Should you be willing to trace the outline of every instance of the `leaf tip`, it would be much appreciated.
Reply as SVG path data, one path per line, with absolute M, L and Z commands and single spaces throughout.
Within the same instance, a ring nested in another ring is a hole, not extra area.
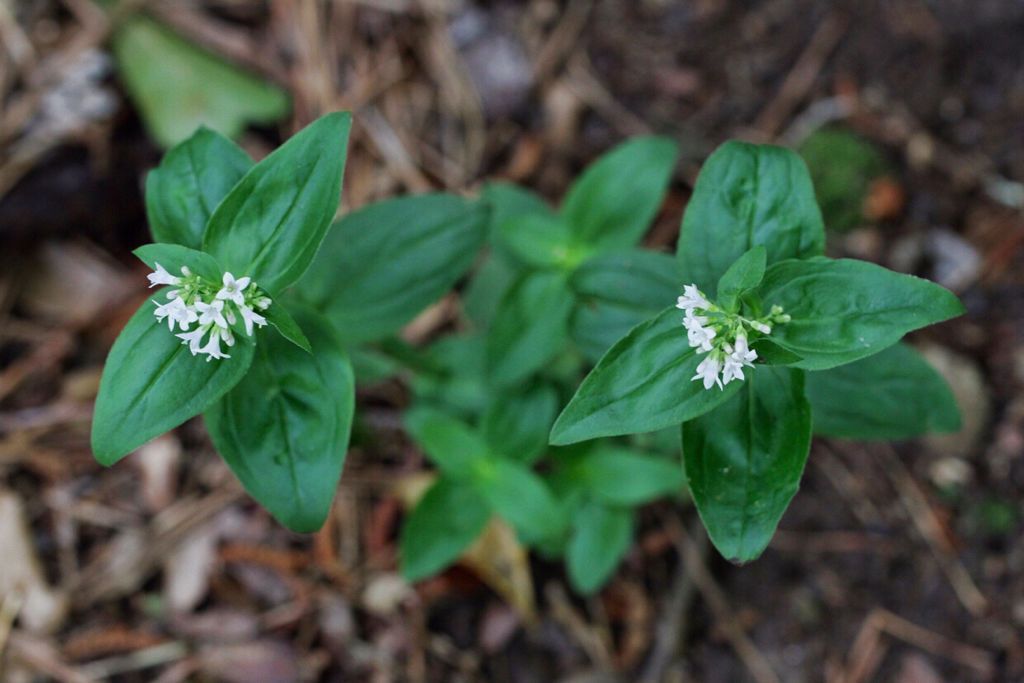
M 407 583 L 412 584 L 422 581 L 438 573 L 437 571 L 422 563 L 415 563 L 403 557 L 400 552 L 399 563 L 399 574 Z
M 321 529 L 326 521 L 330 505 L 321 510 L 309 509 L 301 505 L 296 508 L 279 514 L 270 509 L 272 514 L 281 524 L 294 533 L 305 534 L 315 533 Z
M 128 454 L 130 450 L 125 450 L 115 447 L 111 442 L 103 427 L 97 427 L 96 421 L 94 421 L 90 439 L 90 444 L 94 459 L 103 467 L 109 467 L 115 464 Z
M 553 446 L 563 446 L 571 444 L 575 442 L 571 436 L 571 427 L 564 425 L 562 419 L 564 411 L 555 422 L 550 431 L 548 443 Z M 565 432 L 570 432 L 569 436 Z

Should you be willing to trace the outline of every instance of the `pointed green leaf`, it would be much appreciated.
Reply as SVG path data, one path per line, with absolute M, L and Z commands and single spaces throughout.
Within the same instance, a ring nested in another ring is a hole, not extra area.
M 578 302 L 574 310 L 570 326 L 572 338 L 589 361 L 596 363 L 613 344 L 627 334 L 632 328 L 656 315 L 675 300 L 681 291 L 675 259 L 670 255 L 642 249 L 634 249 L 603 254 L 587 260 L 573 274 L 570 285 L 576 294 Z
M 459 416 L 476 418 L 481 415 L 491 394 L 485 378 L 485 344 L 482 334 L 473 334 L 443 336 L 429 346 L 425 354 L 425 367 L 419 367 L 411 380 L 412 388 L 418 400 L 450 411 Z
M 643 236 L 660 207 L 677 160 L 678 152 L 676 144 L 671 139 L 660 137 L 636 137 L 616 147 L 591 164 L 571 187 L 561 208 L 560 214 L 571 227 L 576 242 L 596 250 L 613 250 L 635 245 Z
M 561 508 L 542 479 L 523 464 L 502 458 L 491 458 L 477 463 L 474 467 L 474 484 L 477 490 L 487 501 L 493 511 L 512 526 L 525 543 L 534 544 L 564 531 L 565 523 Z
M 511 459 L 530 464 L 543 454 L 547 446 L 547 437 L 558 411 L 558 395 L 554 388 L 547 384 L 538 384 L 522 389 L 516 389 L 494 394 L 482 419 L 481 428 L 484 436 L 495 452 Z
M 244 379 L 205 413 L 204 418 L 215 447 L 249 493 L 283 525 L 296 532 L 311 532 L 320 528 L 327 517 L 340 478 L 348 446 L 354 407 L 354 380 L 350 363 L 337 334 L 322 317 L 310 311 L 296 309 L 295 313 L 310 337 L 313 353 L 307 353 L 277 334 L 261 334 L 256 345 L 256 358 Z
M 502 224 L 510 219 L 527 215 L 553 216 L 554 212 L 543 198 L 530 190 L 507 182 L 493 182 L 485 185 L 482 192 L 482 199 L 491 209 L 490 233 L 495 234 Z
M 811 411 L 804 394 L 803 372 L 784 368 L 760 366 L 748 372 L 739 392 L 734 399 L 682 426 L 682 433 L 685 473 L 696 507 L 714 545 L 725 558 L 740 563 L 756 559 L 768 544 L 784 512 L 797 491 L 809 450 L 811 435 Z
M 429 305 L 443 296 L 470 269 L 486 237 L 488 210 L 484 204 L 445 194 L 427 194 L 378 202 L 344 217 L 330 230 L 312 266 L 297 288 L 299 295 L 327 314 L 349 344 L 383 338 L 397 331 Z
M 589 252 L 587 248 L 576 245 L 569 225 L 559 217 L 534 213 L 512 217 L 499 226 L 497 236 L 498 245 L 522 264 L 535 268 L 559 268 L 570 270 L 586 258 Z
M 487 341 L 487 357 L 491 380 L 497 385 L 506 386 L 523 380 L 546 365 L 564 346 L 568 336 L 568 322 L 573 306 L 573 297 L 567 285 L 566 277 L 563 273 L 538 271 L 527 274 L 509 290 L 501 304 Z
M 913 276 L 900 274 L 870 263 L 848 259 L 815 258 L 810 260 L 788 260 L 770 266 L 759 291 L 765 306 L 780 305 L 792 319 L 789 323 L 776 325 L 770 336 L 771 342 L 801 357 L 793 366 L 811 370 L 828 369 L 872 355 L 894 344 L 910 331 L 960 315 L 965 310 L 955 295 L 936 284 Z
M 419 407 L 406 412 L 404 419 L 404 423 L 410 435 L 423 449 L 432 462 L 446 475 L 455 479 L 464 479 L 470 476 L 475 466 L 490 455 L 491 449 L 481 436 L 463 422 L 436 409 L 425 407 Z
M 960 429 L 961 423 L 956 400 L 946 382 L 918 352 L 906 344 L 899 343 L 877 354 L 843 366 L 824 371 L 808 373 L 806 383 L 807 395 L 812 407 L 815 433 L 827 436 L 871 440 L 905 439 L 931 432 L 954 432 Z
M 337 112 L 321 117 L 296 134 L 250 170 L 217 207 L 210 219 L 204 239 L 204 250 L 215 256 L 226 269 L 238 276 L 250 276 L 266 291 L 276 293 L 299 278 L 307 269 L 322 241 L 338 208 L 351 118 L 348 112 Z
M 600 437 L 648 432 L 676 425 L 709 411 L 728 399 L 737 391 L 737 382 L 720 389 L 705 390 L 700 382 L 691 381 L 702 358 L 688 345 L 686 332 L 682 325 L 683 312 L 671 305 L 655 317 L 639 325 L 610 349 L 585 379 L 554 425 L 550 442 L 554 445 L 563 445 Z
M 509 254 L 502 249 L 492 249 L 476 269 L 462 297 L 462 305 L 467 317 L 479 328 L 489 327 L 495 315 L 499 304 L 507 292 L 522 275 L 523 267 Z M 482 192 L 482 200 L 491 209 L 488 233 L 495 240 L 500 226 L 509 220 L 534 215 L 553 217 L 554 213 L 543 198 L 529 190 L 506 182 L 487 183 Z
M 163 158 L 159 166 L 147 175 L 145 185 L 145 204 L 151 232 L 156 242 L 177 244 L 194 249 L 202 248 L 205 228 L 216 207 L 252 166 L 253 162 L 245 152 L 228 138 L 206 127 L 201 127 L 188 139 L 172 148 Z
M 720 146 L 707 160 L 698 177 L 693 194 L 685 211 L 677 251 L 683 282 L 694 283 L 712 299 L 716 298 L 718 280 L 737 259 L 754 246 L 765 245 L 768 264 L 791 258 L 806 258 L 822 254 L 825 240 L 823 223 L 806 165 L 794 152 L 778 147 L 730 141 Z
M 574 517 L 575 528 L 566 548 L 566 559 L 570 580 L 575 590 L 584 594 L 592 593 L 601 587 L 612 575 L 628 549 L 633 537 L 633 512 L 628 508 L 616 508 L 592 502 L 583 506 Z
M 284 306 L 279 303 L 276 305 L 272 304 L 264 313 L 267 320 L 283 337 L 308 353 L 313 353 L 310 342 L 296 321 Z
M 476 490 L 466 483 L 442 477 L 431 486 L 416 506 L 402 528 L 399 547 L 401 572 L 406 581 L 417 581 L 433 576 L 453 563 L 481 534 L 491 515 L 487 502 Z
M 203 355 L 193 356 L 175 335 L 153 317 L 154 300 L 166 301 L 165 290 L 160 290 L 144 303 L 130 320 L 115 342 L 107 358 L 101 380 L 93 417 L 91 439 L 94 456 L 102 465 L 111 465 L 145 442 L 177 426 L 206 409 L 239 382 L 248 370 L 253 358 L 253 343 L 241 338 L 230 350 L 230 358 L 208 361 Z
M 578 463 L 578 475 L 591 496 L 607 504 L 627 506 L 641 505 L 662 496 L 680 493 L 684 485 L 683 471 L 677 463 L 617 446 L 600 445 Z
M 764 277 L 766 268 L 766 250 L 764 246 L 758 245 L 749 250 L 732 264 L 719 280 L 717 289 L 718 305 L 727 310 L 732 311 L 737 310 L 738 299 L 745 293 L 760 284 Z
M 491 250 L 484 258 L 473 274 L 461 297 L 462 308 L 466 316 L 476 329 L 486 329 L 492 324 L 500 304 L 509 290 L 523 275 L 526 269 L 514 261 L 512 257 L 500 251 Z

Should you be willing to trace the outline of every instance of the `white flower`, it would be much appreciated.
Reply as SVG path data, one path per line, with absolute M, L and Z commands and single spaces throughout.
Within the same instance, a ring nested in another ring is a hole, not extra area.
M 756 351 L 749 349 L 746 336 L 738 336 L 733 349 L 729 351 L 730 355 L 730 360 L 742 367 L 753 367 L 752 361 L 758 358 Z
M 176 336 L 181 339 L 183 344 L 188 344 L 189 350 L 193 356 L 200 352 L 202 339 L 208 330 L 209 326 L 200 327 L 191 332 L 177 334 Z
M 166 304 L 161 304 L 154 302 L 156 309 L 154 313 L 157 320 L 161 322 L 167 317 L 169 328 L 172 332 L 176 322 L 182 331 L 186 331 L 189 325 L 198 319 L 198 315 L 193 309 L 189 307 L 179 298 L 175 298 Z
M 216 330 L 211 333 L 207 345 L 204 347 L 199 349 L 198 353 L 207 354 L 207 362 L 213 359 L 230 358 L 230 355 L 224 354 L 221 350 L 220 344 L 221 338 L 221 334 Z
M 772 329 L 770 325 L 756 321 L 752 321 L 748 324 L 755 330 L 764 334 L 770 334 Z
M 736 338 L 734 346 L 724 345 L 724 349 L 728 355 L 725 359 L 722 372 L 724 384 L 728 384 L 733 379 L 744 380 L 743 367 L 753 367 L 752 361 L 758 357 L 756 352 L 750 349 L 746 337 L 741 335 Z
M 708 356 L 696 367 L 696 374 L 691 378 L 691 382 L 702 378 L 704 388 L 708 390 L 717 383 L 720 389 L 723 387 L 722 380 L 717 376 L 721 368 L 721 362 L 714 356 Z
M 151 288 L 158 285 L 176 285 L 180 283 L 180 278 L 172 275 L 167 271 L 158 263 L 156 263 L 156 270 L 147 276 L 150 283 L 149 287 Z
M 255 328 L 267 325 L 268 319 L 256 311 L 268 309 L 272 302 L 248 276 L 237 278 L 230 272 L 223 273 L 220 283 L 193 275 L 186 266 L 181 268 L 183 277 L 174 277 L 157 263 L 157 270 L 149 277 L 153 284 L 181 284 L 181 289 L 172 289 L 167 294 L 167 304 L 156 303 L 155 318 L 162 323 L 166 318 L 172 333 L 177 325 L 183 331 L 176 335 L 193 355 L 206 355 L 206 360 L 230 358 L 223 346 L 232 347 L 236 345 L 235 326 L 243 322 L 246 335 L 252 336 Z
M 684 327 L 688 330 L 695 328 L 702 328 L 707 322 L 707 317 L 699 316 L 694 313 L 694 309 L 686 309 L 686 311 L 683 323 Z
M 715 329 L 697 326 L 689 327 L 687 331 L 689 345 L 695 348 L 699 348 L 701 352 L 707 352 L 713 349 L 712 341 L 716 335 Z
M 693 309 L 708 309 L 712 306 L 705 297 L 694 284 L 684 285 L 684 294 L 678 297 L 676 307 L 684 310 Z
M 221 328 L 227 328 L 227 323 L 223 315 L 224 302 L 221 300 L 215 300 L 208 304 L 200 300 L 195 300 L 195 307 L 199 312 L 198 322 L 202 326 L 212 323 Z
M 244 291 L 251 281 L 250 277 L 246 276 L 236 280 L 230 272 L 224 272 L 222 279 L 223 286 L 216 295 L 216 300 L 226 300 L 231 301 L 238 306 L 243 306 L 245 302 L 244 297 Z
M 722 372 L 722 377 L 724 384 L 727 384 L 734 379 L 744 380 L 744 377 L 741 364 L 737 362 L 730 357 L 727 357 L 724 362 Z
M 253 332 L 253 325 L 255 324 L 261 327 L 266 325 L 267 321 L 263 316 L 254 312 L 251 308 L 244 306 L 240 306 L 239 311 L 242 317 L 245 327 L 247 335 L 252 336 Z

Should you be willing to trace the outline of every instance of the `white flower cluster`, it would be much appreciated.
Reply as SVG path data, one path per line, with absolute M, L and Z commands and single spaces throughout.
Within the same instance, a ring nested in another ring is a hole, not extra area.
M 173 275 L 156 262 L 156 270 L 147 276 L 151 286 L 166 285 L 177 287 L 167 292 L 168 303 L 162 304 L 156 302 L 155 318 L 160 322 L 167 320 L 169 329 L 173 332 L 176 324 L 182 332 L 176 334 L 194 355 L 202 354 L 207 356 L 206 361 L 231 357 L 220 348 L 222 340 L 229 348 L 236 343 L 232 328 L 240 318 L 247 336 L 253 336 L 255 326 L 263 327 L 267 322 L 265 317 L 255 311 L 265 311 L 272 303 L 248 276 L 236 279 L 230 272 L 224 272 L 221 283 L 212 282 L 194 274 L 185 265 L 181 269 L 181 277 Z M 190 329 L 193 324 L 198 326 L 194 329 Z
M 752 366 L 758 355 L 748 345 L 748 330 L 766 335 L 771 333 L 773 323 L 784 323 L 790 320 L 781 307 L 773 306 L 769 315 L 761 319 L 748 319 L 736 314 L 730 314 L 709 301 L 695 284 L 685 285 L 683 295 L 678 297 L 676 307 L 686 312 L 683 322 L 690 346 L 707 355 L 697 367 L 692 381 L 701 380 L 705 389 L 709 390 L 717 384 L 720 389 L 733 380 L 744 380 L 743 368 Z

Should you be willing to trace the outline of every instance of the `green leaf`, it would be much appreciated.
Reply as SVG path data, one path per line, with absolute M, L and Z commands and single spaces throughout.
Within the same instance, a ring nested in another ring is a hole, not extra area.
M 761 337 L 754 342 L 751 346 L 756 352 L 760 361 L 769 365 L 792 365 L 803 359 L 798 355 L 779 346 L 771 341 L 770 337 Z
M 499 226 L 497 237 L 499 245 L 523 264 L 537 268 L 559 268 L 571 270 L 587 257 L 588 249 L 575 245 L 570 226 L 559 217 L 534 213 L 511 217 Z
M 705 390 L 700 382 L 691 381 L 702 358 L 688 344 L 680 310 L 671 306 L 652 319 L 637 326 L 611 348 L 585 379 L 554 425 L 550 441 L 553 445 L 563 445 L 600 437 L 647 432 L 679 424 L 711 410 L 735 394 L 738 388 L 736 382 L 721 389 Z
M 570 581 L 577 592 L 591 594 L 605 584 L 621 561 L 629 547 L 633 537 L 633 512 L 628 509 L 612 507 L 592 502 L 581 508 L 574 517 L 575 528 L 567 546 L 566 557 Z
M 191 137 L 171 149 L 164 157 L 159 166 L 147 175 L 145 185 L 145 204 L 151 232 L 156 242 L 178 244 L 194 249 L 201 249 L 205 228 L 216 207 L 252 166 L 253 162 L 245 152 L 229 139 L 206 127 L 200 127 Z
M 632 328 L 656 315 L 667 305 L 673 302 L 680 292 L 676 262 L 671 255 L 646 250 L 634 249 L 598 255 L 584 262 L 573 274 L 570 284 L 579 302 L 574 310 L 570 326 L 571 336 L 590 363 L 596 363 L 613 344 L 627 334 Z
M 354 406 L 354 380 L 351 365 L 336 332 L 315 312 L 296 309 L 296 315 L 309 335 L 313 351 L 310 355 L 280 335 L 264 334 L 257 340 L 255 361 L 244 379 L 205 413 L 204 419 L 214 445 L 250 495 L 286 527 L 297 532 L 311 532 L 320 528 L 326 519 L 339 482 L 349 442 Z
M 736 398 L 682 426 L 683 453 L 686 477 L 700 517 L 715 547 L 730 561 L 741 563 L 756 559 L 769 543 L 781 517 L 798 488 L 809 450 L 811 435 L 811 411 L 804 394 L 804 373 L 786 368 L 759 366 L 748 373 Z
M 482 193 L 482 199 L 491 209 L 490 233 L 495 234 L 501 225 L 512 218 L 530 215 L 552 216 L 555 214 L 543 198 L 528 189 L 506 182 L 495 182 L 486 184 Z
M 463 310 L 476 327 L 483 329 L 490 326 L 500 303 L 507 292 L 522 274 L 522 269 L 512 256 L 501 249 L 496 249 L 487 254 L 475 272 L 462 297 Z M 488 183 L 482 191 L 482 201 L 490 207 L 489 235 L 496 239 L 499 227 L 510 219 L 534 215 L 553 217 L 554 213 L 542 197 L 524 188 L 505 182 Z
M 153 317 L 154 300 L 163 298 L 165 290 L 160 290 L 146 301 L 132 317 L 113 345 L 103 371 L 93 417 L 91 439 L 94 456 L 102 465 L 111 465 L 145 442 L 177 426 L 206 409 L 242 379 L 253 359 L 253 344 L 242 338 L 230 350 L 230 358 L 207 362 L 203 356 L 193 356 L 177 337 Z
M 592 496 L 607 504 L 629 506 L 641 505 L 662 496 L 677 493 L 684 487 L 684 478 L 682 470 L 677 463 L 620 447 L 601 445 L 580 461 L 577 471 L 585 487 Z
M 416 397 L 426 403 L 435 404 L 460 415 L 476 418 L 484 411 L 490 392 L 485 380 L 485 341 L 481 333 L 443 336 L 428 348 L 425 355 L 427 362 L 435 367 L 421 369 L 412 379 L 412 387 Z
M 476 329 L 488 329 L 496 316 L 499 305 L 513 285 L 518 281 L 524 271 L 522 267 L 513 262 L 513 258 L 500 251 L 489 251 L 473 274 L 461 297 L 462 308 L 466 316 Z
M 612 250 L 633 246 L 642 238 L 661 205 L 678 156 L 677 146 L 672 140 L 660 137 L 637 137 L 619 145 L 591 164 L 570 189 L 561 208 L 560 214 L 571 226 L 577 243 L 599 250 Z
M 791 322 L 775 326 L 770 336 L 771 342 L 803 358 L 793 366 L 811 370 L 824 370 L 872 355 L 892 345 L 910 331 L 960 315 L 965 310 L 955 295 L 936 284 L 913 276 L 896 273 L 871 263 L 847 259 L 838 260 L 816 258 L 808 261 L 788 260 L 770 266 L 760 289 L 765 306 L 780 305 L 792 318 Z
M 523 380 L 547 364 L 564 346 L 568 338 L 568 321 L 573 305 L 573 297 L 568 287 L 565 275 L 557 272 L 533 272 L 525 275 L 511 288 L 502 302 L 487 341 L 487 358 L 491 380 L 498 385 L 510 385 Z
M 685 211 L 677 252 L 683 283 L 694 283 L 712 299 L 717 298 L 717 282 L 731 264 L 754 246 L 765 245 L 768 265 L 787 258 L 806 258 L 822 254 L 824 246 L 824 226 L 806 166 L 796 154 L 783 148 L 730 141 L 720 146 L 707 160 L 698 177 L 693 194 Z
M 808 373 L 806 383 L 807 395 L 812 408 L 815 433 L 827 436 L 871 440 L 905 439 L 931 432 L 954 432 L 960 430 L 961 422 L 956 401 L 947 383 L 917 351 L 905 344 L 899 343 L 874 355 L 852 363 L 825 371 Z
M 311 345 L 303 331 L 284 306 L 277 302 L 269 307 L 264 313 L 267 320 L 283 337 L 308 353 L 312 353 Z
M 357 386 L 378 384 L 392 378 L 403 369 L 400 361 L 389 355 L 377 349 L 367 346 L 360 346 L 349 349 L 349 354 L 356 380 Z
M 187 267 L 193 272 L 205 278 L 220 282 L 222 278 L 223 270 L 215 258 L 206 253 L 175 244 L 148 244 L 134 250 L 133 254 L 153 270 L 159 265 L 174 276 L 181 276 L 183 267 Z
M 348 112 L 336 112 L 319 118 L 292 137 L 251 169 L 223 200 L 211 216 L 204 239 L 204 249 L 216 257 L 232 274 L 251 276 L 266 291 L 276 293 L 299 278 L 307 269 L 327 231 L 338 207 L 351 119 Z
M 320 308 L 332 321 L 350 344 L 383 338 L 398 330 L 426 307 L 441 297 L 468 271 L 486 237 L 488 210 L 484 204 L 445 194 L 428 194 L 378 202 L 342 218 L 329 233 L 311 268 L 298 287 L 300 295 Z
M 512 526 L 523 541 L 529 545 L 562 532 L 566 525 L 561 509 L 542 479 L 521 463 L 501 458 L 490 458 L 476 463 L 473 480 L 478 491 L 487 501 L 493 511 Z
M 543 454 L 547 446 L 547 437 L 558 410 L 558 396 L 554 388 L 546 384 L 538 384 L 528 388 L 494 394 L 482 421 L 482 432 L 493 451 L 511 459 L 530 464 Z
M 410 435 L 423 449 L 432 462 L 447 476 L 457 479 L 464 479 L 472 475 L 473 469 L 490 455 L 491 449 L 483 438 L 461 421 L 433 408 L 425 407 L 417 407 L 407 412 L 404 417 L 404 423 Z
M 719 280 L 717 289 L 718 293 L 718 304 L 723 308 L 729 311 L 737 311 L 738 301 L 743 294 L 759 285 L 765 276 L 767 252 L 764 246 L 758 245 L 745 253 L 732 264 Z
M 402 527 L 399 547 L 401 572 L 406 581 L 417 581 L 433 576 L 453 563 L 482 532 L 490 516 L 490 509 L 485 499 L 473 488 L 465 483 L 442 477 L 431 486 L 409 516 Z
M 285 91 L 195 46 L 147 17 L 137 15 L 119 25 L 112 39 L 112 47 L 125 88 L 137 107 L 149 133 L 162 147 L 170 147 L 184 140 L 203 124 L 231 137 L 236 137 L 248 123 L 267 124 L 277 121 L 287 113 L 289 102 Z

